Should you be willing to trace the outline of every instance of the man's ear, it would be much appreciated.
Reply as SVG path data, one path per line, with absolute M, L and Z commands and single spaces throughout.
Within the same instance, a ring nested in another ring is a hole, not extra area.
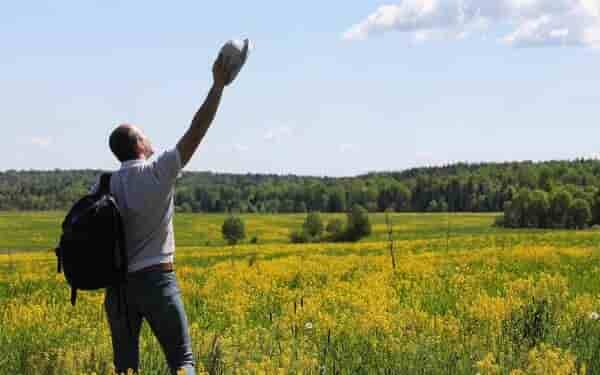
M 145 146 L 141 138 L 138 138 L 138 139 L 135 145 L 135 151 L 138 158 L 145 155 Z

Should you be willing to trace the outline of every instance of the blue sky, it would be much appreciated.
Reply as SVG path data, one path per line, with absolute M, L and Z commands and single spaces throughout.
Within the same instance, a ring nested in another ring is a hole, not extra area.
M 1 148 L 0 169 L 116 169 L 118 165 L 106 146 L 109 133 L 120 122 L 132 122 L 143 128 L 158 149 L 173 147 L 185 130 L 211 84 L 210 67 L 221 45 L 230 38 L 250 37 L 256 46 L 238 80 L 226 90 L 220 112 L 188 169 L 227 172 L 289 173 L 339 176 L 459 161 L 486 161 L 559 159 L 600 156 L 600 48 L 600 0 L 394 0 L 349 2 L 245 2 L 39 1 L 7 2 L 0 13 Z

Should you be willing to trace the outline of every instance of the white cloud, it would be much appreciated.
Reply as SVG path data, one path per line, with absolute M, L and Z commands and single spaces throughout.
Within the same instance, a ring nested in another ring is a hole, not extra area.
M 53 143 L 53 139 L 50 137 L 33 137 L 29 139 L 29 143 L 39 147 L 42 148 L 47 148 Z
M 581 0 L 581 5 L 585 8 L 588 13 L 596 17 L 600 17 L 600 1 L 596 0 Z
M 289 126 L 285 125 L 283 126 L 279 126 L 268 130 L 265 134 L 263 138 L 267 141 L 278 142 L 285 138 L 286 138 L 292 135 L 293 129 Z
M 462 39 L 474 34 L 485 32 L 495 26 L 502 28 L 509 27 L 513 30 L 500 39 L 505 44 L 521 47 L 544 46 L 559 46 L 564 45 L 597 47 L 600 43 L 600 0 L 403 0 L 398 4 L 381 6 L 361 22 L 353 26 L 342 35 L 345 40 L 363 40 L 375 34 L 393 31 L 412 33 L 416 42 L 423 42 L 433 39 Z

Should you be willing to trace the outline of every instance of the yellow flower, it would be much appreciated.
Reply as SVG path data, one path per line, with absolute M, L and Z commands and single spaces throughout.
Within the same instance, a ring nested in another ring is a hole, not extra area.
M 501 368 L 496 363 L 495 355 L 492 353 L 488 353 L 483 359 L 477 362 L 475 367 L 480 375 L 496 375 L 501 373 Z

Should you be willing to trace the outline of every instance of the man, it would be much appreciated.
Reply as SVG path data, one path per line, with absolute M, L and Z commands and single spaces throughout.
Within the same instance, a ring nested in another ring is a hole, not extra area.
M 218 108 L 228 75 L 223 59 L 219 57 L 213 65 L 213 85 L 206 99 L 194 117 L 190 126 L 174 149 L 162 153 L 153 161 L 148 160 L 154 153 L 151 143 L 141 130 L 134 126 L 125 124 L 118 127 L 112 132 L 109 142 L 111 150 L 122 164 L 120 169 L 111 177 L 111 190 L 121 211 L 126 239 L 128 258 L 128 274 L 125 293 L 126 308 L 121 308 L 119 287 L 108 288 L 105 297 L 105 308 L 111 332 L 116 373 L 125 373 L 129 370 L 138 371 L 139 363 L 139 337 L 142 320 L 146 319 L 163 350 L 171 373 L 195 374 L 195 366 L 187 319 L 173 268 L 175 246 L 172 220 L 174 212 L 174 183 L 181 170 L 190 160 L 213 120 Z

